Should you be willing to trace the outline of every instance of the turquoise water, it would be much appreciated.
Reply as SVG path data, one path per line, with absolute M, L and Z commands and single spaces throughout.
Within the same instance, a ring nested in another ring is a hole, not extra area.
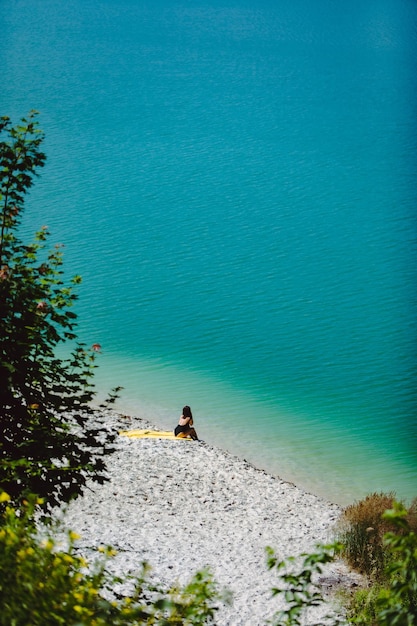
M 118 407 L 171 428 L 184 404 L 192 405 L 200 436 L 314 492 L 344 504 L 373 491 L 392 490 L 407 500 L 417 495 L 416 350 L 416 284 L 417 6 L 414 0 L 333 1 L 285 0 L 174 1 L 20 0 L 0 3 L 2 88 L 0 95 L 1 112 L 17 119 L 33 107 L 40 111 L 48 162 L 29 197 L 25 228 L 29 231 L 47 223 L 55 241 L 65 242 L 67 267 L 84 278 L 78 307 L 81 339 L 104 346 L 97 381 L 101 391 L 121 383 L 125 388 Z

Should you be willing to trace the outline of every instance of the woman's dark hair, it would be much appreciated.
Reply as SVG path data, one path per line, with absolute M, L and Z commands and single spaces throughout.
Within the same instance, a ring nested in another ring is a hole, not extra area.
M 184 406 L 183 409 L 182 413 L 184 417 L 188 417 L 192 418 L 192 414 L 190 406 L 186 405 L 188 406 Z

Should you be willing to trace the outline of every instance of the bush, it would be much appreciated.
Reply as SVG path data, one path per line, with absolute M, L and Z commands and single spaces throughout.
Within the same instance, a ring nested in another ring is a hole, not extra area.
M 395 500 L 395 493 L 374 493 L 369 495 L 364 499 L 345 508 L 339 520 L 337 534 L 338 540 L 343 545 L 342 556 L 351 567 L 374 580 L 379 580 L 383 577 L 387 554 L 383 547 L 383 535 L 395 527 L 387 520 L 383 519 L 383 514 L 387 509 L 391 509 Z
M 201 571 L 183 588 L 162 589 L 151 584 L 147 577 L 149 568 L 143 563 L 141 574 L 136 577 L 117 578 L 108 573 L 105 566 L 115 553 L 111 548 L 103 548 L 101 557 L 92 566 L 76 553 L 75 543 L 78 536 L 70 532 L 67 539 L 68 546 L 64 551 L 50 535 L 41 538 L 35 527 L 33 514 L 36 500 L 31 497 L 20 511 L 6 505 L 0 520 L 0 626 L 110 626 L 136 626 L 142 624 L 189 626 L 198 626 L 212 623 L 219 603 L 226 596 L 220 594 L 208 571 Z M 127 583 L 133 590 L 129 596 L 116 596 L 113 591 L 114 586 Z M 9 500 L 4 491 L 0 496 L 0 502 Z
M 378 583 L 368 588 L 360 589 L 354 593 L 352 597 L 348 599 L 348 618 L 350 623 L 367 625 L 368 626 L 378 626 L 378 614 L 377 599 L 382 588 Z
M 369 551 L 370 555 L 376 554 L 381 563 L 386 563 L 378 576 L 379 580 L 371 579 L 369 587 L 357 590 L 351 597 L 344 598 L 346 620 L 337 612 L 323 617 L 319 623 L 333 625 L 349 622 L 361 626 L 412 626 L 417 624 L 417 558 L 416 499 L 408 510 L 401 503 L 393 502 L 391 509 L 385 511 L 378 517 L 377 512 L 383 503 L 391 500 L 392 494 L 371 494 L 361 503 L 348 507 L 347 512 L 350 522 L 361 526 L 372 519 L 376 531 L 374 537 L 379 533 L 380 544 L 376 550 L 373 538 Z M 268 548 L 268 567 L 278 569 L 281 585 L 273 590 L 274 595 L 281 594 L 287 603 L 287 608 L 276 614 L 270 623 L 274 626 L 301 626 L 304 622 L 305 614 L 308 609 L 321 605 L 324 601 L 320 588 L 315 581 L 315 576 L 322 571 L 322 565 L 333 560 L 333 556 L 349 552 L 346 545 L 335 543 L 328 546 L 319 545 L 316 553 L 301 555 L 302 560 L 291 557 L 283 561 L 278 561 L 272 550 Z M 367 550 L 362 548 L 362 543 L 371 534 L 365 530 L 363 534 L 358 533 L 349 538 L 354 550 L 361 546 L 360 555 Z M 375 558 L 367 557 L 366 564 L 375 562 Z M 346 524 L 346 510 L 343 514 L 343 524 Z M 370 571 L 374 574 L 375 568 L 371 567 Z M 382 534 L 383 529 L 391 529 Z M 356 539 L 359 535 L 360 543 Z
M 384 572 L 384 582 L 374 584 L 368 589 L 361 590 L 355 594 L 349 608 L 349 621 L 360 626 L 374 625 L 383 626 L 411 626 L 417 623 L 417 533 L 412 529 L 410 523 L 415 523 L 414 510 L 414 500 L 411 513 L 400 503 L 395 502 L 392 509 L 387 511 L 383 515 L 383 521 L 394 527 L 394 531 L 387 532 L 383 538 L 383 549 L 386 555 L 386 566 Z
M 386 570 L 391 556 L 384 544 L 384 536 L 389 532 L 403 533 L 403 531 L 394 520 L 384 515 L 386 511 L 392 509 L 396 500 L 395 493 L 374 493 L 369 495 L 364 499 L 345 508 L 338 522 L 337 537 L 339 542 L 343 545 L 342 556 L 350 566 L 366 576 L 374 582 L 383 582 L 386 578 Z M 415 499 L 407 512 L 407 522 L 410 530 L 417 530 L 417 499 Z
M 291 557 L 281 561 L 277 559 L 275 553 L 270 547 L 266 547 L 268 568 L 278 570 L 281 587 L 274 587 L 271 593 L 275 596 L 281 595 L 286 602 L 287 608 L 277 612 L 269 623 L 273 626 L 300 626 L 305 623 L 306 614 L 309 610 L 324 604 L 325 601 L 317 581 L 317 576 L 323 572 L 323 566 L 334 560 L 335 555 L 339 553 L 341 546 L 336 543 L 328 545 L 318 545 L 315 553 L 308 554 L 304 553 L 297 558 Z M 345 623 L 339 607 L 333 607 L 332 611 L 321 617 L 320 622 L 312 626 L 320 626 L 324 623 L 334 626 L 338 626 Z

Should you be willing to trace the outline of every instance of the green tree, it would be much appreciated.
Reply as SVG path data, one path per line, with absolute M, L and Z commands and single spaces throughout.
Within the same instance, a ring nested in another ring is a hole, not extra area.
M 0 453 L 0 486 L 17 501 L 30 492 L 45 498 L 45 507 L 66 501 L 81 493 L 88 477 L 104 482 L 104 454 L 108 453 L 113 436 L 102 426 L 95 428 L 88 427 L 87 413 L 91 413 L 90 403 L 94 395 L 93 374 L 98 343 L 90 349 L 77 342 L 76 327 L 77 316 L 72 308 L 77 296 L 73 288 L 82 280 L 77 276 L 68 281 L 64 280 L 62 248 L 58 245 L 50 249 L 47 244 L 49 234 L 46 226 L 39 229 L 31 243 L 23 244 L 18 235 L 26 195 L 38 170 L 46 162 L 41 147 L 44 136 L 38 125 L 36 112 L 32 112 L 15 127 L 7 116 L 0 119 L 0 382 L 0 410 L 1 418 Z M 70 342 L 67 359 L 57 358 L 56 347 L 63 342 Z

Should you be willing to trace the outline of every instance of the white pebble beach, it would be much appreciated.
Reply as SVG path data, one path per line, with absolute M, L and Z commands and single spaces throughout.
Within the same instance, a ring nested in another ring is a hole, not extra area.
M 121 575 L 138 572 L 143 561 L 150 563 L 153 580 L 167 585 L 187 583 L 198 570 L 208 567 L 219 585 L 232 593 L 233 603 L 220 607 L 215 622 L 219 626 L 259 626 L 267 623 L 276 610 L 283 607 L 282 600 L 272 597 L 271 588 L 277 584 L 277 573 L 267 569 L 265 547 L 273 547 L 279 559 L 313 551 L 317 544 L 333 540 L 333 530 L 340 513 L 339 507 L 259 469 L 227 452 L 203 442 L 156 439 L 133 439 L 117 435 L 114 453 L 106 458 L 108 481 L 103 484 L 89 483 L 83 495 L 65 507 L 64 525 L 81 536 L 76 546 L 90 560 L 98 546 L 112 545 L 118 553 L 112 562 L 112 570 Z M 140 428 L 158 428 L 143 419 L 105 412 L 106 428 L 118 431 Z M 325 579 L 330 587 L 355 584 L 355 578 L 340 561 L 326 566 Z M 318 622 L 328 606 L 315 610 L 304 619 L 306 624 Z

